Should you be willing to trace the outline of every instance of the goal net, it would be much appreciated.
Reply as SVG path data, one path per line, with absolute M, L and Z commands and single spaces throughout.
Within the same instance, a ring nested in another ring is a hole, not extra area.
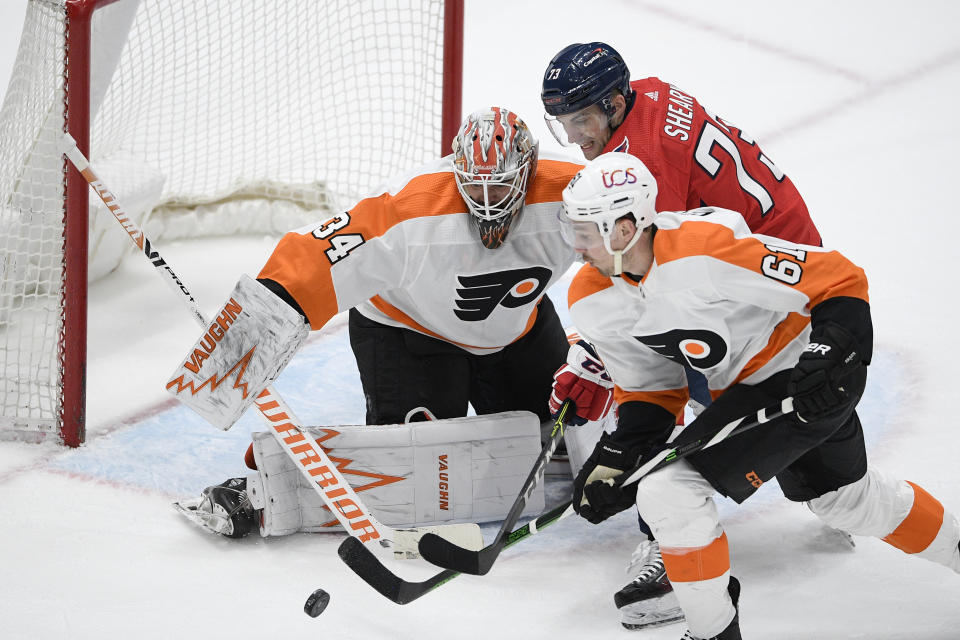
M 0 275 L 0 439 L 42 440 L 54 436 L 73 446 L 83 441 L 87 282 L 112 272 L 132 250 L 129 239 L 57 150 L 62 133 L 68 130 L 130 216 L 152 240 L 254 232 L 279 234 L 347 206 L 393 174 L 446 152 L 460 118 L 461 0 L 26 0 L 28 6 L 17 57 L 0 113 Z

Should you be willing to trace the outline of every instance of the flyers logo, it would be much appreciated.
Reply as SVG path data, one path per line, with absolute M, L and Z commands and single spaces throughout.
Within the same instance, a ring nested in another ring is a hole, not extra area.
M 686 330 L 678 329 L 657 335 L 647 336 L 637 336 L 636 339 L 657 353 L 667 358 L 696 369 L 707 369 L 720 363 L 727 354 L 728 348 L 722 337 L 715 333 L 704 330 Z
M 453 311 L 459 319 L 466 321 L 481 321 L 487 319 L 499 305 L 509 308 L 518 308 L 536 300 L 546 287 L 552 274 L 550 269 L 543 267 L 533 267 L 472 276 L 458 276 L 459 288 L 455 290 L 459 297 L 454 301 L 457 308 Z

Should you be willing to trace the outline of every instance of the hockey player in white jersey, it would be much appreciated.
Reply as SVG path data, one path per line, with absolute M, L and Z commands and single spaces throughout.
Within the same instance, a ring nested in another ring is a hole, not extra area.
M 549 420 L 548 400 L 554 371 L 565 361 L 568 345 L 565 332 L 545 291 L 567 271 L 577 256 L 561 238 L 556 212 L 564 186 L 582 165 L 539 157 L 537 141 L 521 118 L 507 109 L 492 106 L 467 116 L 452 144 L 453 153 L 392 181 L 383 191 L 326 220 L 287 234 L 279 243 L 252 285 L 269 293 L 278 317 L 292 314 L 310 329 L 321 329 L 336 313 L 349 310 L 349 332 L 366 400 L 367 424 L 395 424 L 423 417 L 422 406 L 438 419 L 465 417 L 470 403 L 478 415 L 520 410 L 533 412 L 543 421 Z M 230 535 L 242 535 L 254 525 L 242 483 L 230 481 L 206 491 L 218 497 L 236 522 Z M 246 455 L 247 466 L 256 467 L 252 448 Z M 217 389 L 229 394 L 228 384 Z
M 786 498 L 804 503 L 827 524 L 855 534 L 874 536 L 907 553 L 931 560 L 960 573 L 960 523 L 920 486 L 886 476 L 868 464 L 856 406 L 863 392 L 872 352 L 872 328 L 865 273 L 836 251 L 751 234 L 739 213 L 714 208 L 655 213 L 656 181 L 637 158 L 620 153 L 603 154 L 577 175 L 564 192 L 564 234 L 581 255 L 603 273 L 619 268 L 635 278 L 622 286 L 637 304 L 604 305 L 601 298 L 587 296 L 571 305 L 574 320 L 593 314 L 617 314 L 588 324 L 606 326 L 613 334 L 595 337 L 607 371 L 614 382 L 633 393 L 633 416 L 601 441 L 575 481 L 574 505 L 580 515 L 596 524 L 635 503 L 660 542 L 664 564 L 688 623 L 687 639 L 739 640 L 739 582 L 731 575 L 728 545 L 712 496 L 718 492 L 742 503 L 762 484 L 776 477 Z M 700 440 L 731 421 L 793 396 L 795 411 L 654 472 L 622 490 L 610 481 L 649 453 L 658 451 L 673 429 L 676 415 L 686 399 L 685 364 L 705 374 L 714 402 L 676 438 L 675 445 Z

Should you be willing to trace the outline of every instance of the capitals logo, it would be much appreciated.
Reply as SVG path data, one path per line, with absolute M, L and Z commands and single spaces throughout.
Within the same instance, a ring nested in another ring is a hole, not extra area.
M 669 359 L 692 368 L 701 370 L 708 369 L 720 363 L 724 358 L 729 350 L 723 338 L 714 332 L 703 330 L 690 330 L 676 329 L 658 335 L 646 336 L 636 336 L 636 339 L 657 353 Z
M 629 153 L 629 138 L 625 137 L 613 150 L 615 152 Z
M 454 313 L 462 321 L 481 321 L 487 319 L 500 304 L 507 308 L 519 308 L 537 299 L 549 283 L 552 273 L 550 269 L 543 267 L 532 267 L 471 276 L 458 276 L 457 296 Z

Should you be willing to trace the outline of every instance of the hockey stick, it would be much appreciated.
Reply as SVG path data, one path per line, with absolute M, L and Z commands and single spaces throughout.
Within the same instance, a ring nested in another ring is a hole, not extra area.
M 269 386 L 259 394 L 254 402 L 278 443 L 347 532 L 363 543 L 396 539 L 396 530 L 379 522 L 365 506 L 324 450 L 304 430 L 293 412 L 277 392 Z M 61 140 L 60 150 L 83 176 L 144 255 L 155 266 L 165 282 L 175 291 L 201 326 L 206 328 L 208 324 L 197 303 L 184 284 L 151 243 L 144 233 L 127 215 L 114 194 L 109 191 L 93 170 L 71 136 L 66 133 Z M 446 525 L 454 528 L 464 525 Z M 478 527 L 474 524 L 467 527 Z
M 748 415 L 732 421 L 703 439 L 697 440 L 674 447 L 668 446 L 647 461 L 613 479 L 606 481 L 612 485 L 623 487 L 637 482 L 644 476 L 699 451 L 709 448 L 729 438 L 740 434 L 793 411 L 793 397 L 788 397 L 778 405 L 761 409 L 754 416 Z M 450 570 L 482 575 L 488 572 L 493 562 L 504 546 L 499 535 L 495 542 L 479 551 L 470 551 L 451 544 L 431 541 L 432 545 L 446 552 L 427 555 L 422 539 L 420 545 L 421 555 L 435 564 Z M 562 518 L 574 512 L 572 501 L 566 504 Z
M 415 582 L 404 580 L 385 567 L 371 550 L 354 538 L 348 536 L 339 546 L 338 553 L 343 561 L 362 579 L 382 595 L 397 604 L 404 605 L 416 600 L 460 575 L 458 571 L 446 569 L 423 581 Z M 544 528 L 566 517 L 573 512 L 568 502 L 548 511 L 508 534 L 502 547 L 508 547 L 534 535 Z
M 448 568 L 421 582 L 414 582 L 403 580 L 384 566 L 369 548 L 352 538 L 346 538 L 337 550 L 340 557 L 357 575 L 385 597 L 398 604 L 407 604 L 445 584 L 463 572 Z M 644 476 L 671 463 L 770 421 L 793 412 L 793 397 L 788 397 L 778 405 L 758 410 L 754 416 L 750 415 L 734 420 L 715 432 L 706 441 L 702 439 L 676 447 L 667 447 L 650 460 L 617 477 L 620 486 L 634 483 Z M 567 501 L 510 533 L 503 547 L 508 547 L 537 533 L 542 529 L 575 513 L 571 500 Z
M 551 458 L 563 434 L 564 419 L 568 410 L 573 406 L 573 402 L 568 399 L 563 403 L 553 426 L 550 437 L 544 446 L 500 528 L 493 542 L 479 551 L 468 550 L 432 533 L 427 533 L 420 539 L 418 547 L 421 556 L 433 564 L 441 567 L 475 575 L 484 575 L 490 570 L 497 558 L 508 542 L 508 536 L 519 518 L 530 496 L 542 478 L 545 467 Z

